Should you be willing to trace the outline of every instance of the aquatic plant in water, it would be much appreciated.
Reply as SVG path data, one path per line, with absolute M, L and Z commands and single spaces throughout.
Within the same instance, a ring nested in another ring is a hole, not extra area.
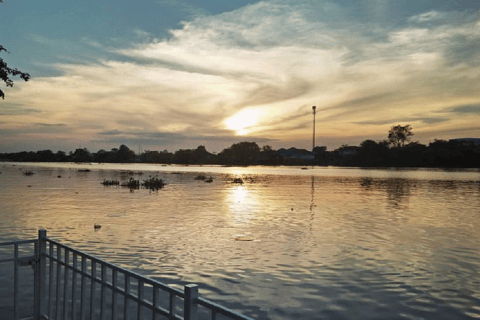
M 127 182 L 121 184 L 122 187 L 127 187 L 131 189 L 139 189 L 140 185 L 140 184 L 139 180 L 135 180 L 134 178 L 130 178 Z
M 152 177 L 152 178 L 145 180 L 144 181 L 140 183 L 140 181 L 133 178 L 131 178 L 126 182 L 121 184 L 122 187 L 127 187 L 131 189 L 139 189 L 141 185 L 142 187 L 147 188 L 151 190 L 157 190 L 162 188 L 165 186 L 165 182 L 163 180 L 156 177 Z
M 163 180 L 155 177 L 153 177 L 149 179 L 144 181 L 142 184 L 143 187 L 148 188 L 152 190 L 157 190 L 162 188 L 163 186 L 164 188 L 165 183 Z
M 121 183 L 117 180 L 105 180 L 101 183 L 105 186 L 117 186 Z

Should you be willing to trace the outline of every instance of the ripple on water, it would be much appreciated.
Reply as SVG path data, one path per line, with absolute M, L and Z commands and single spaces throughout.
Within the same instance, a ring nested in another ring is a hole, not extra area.
M 17 170 L 5 169 L 0 177 L 0 202 L 3 206 L 0 216 L 0 239 L 33 238 L 40 226 L 49 229 L 49 236 L 126 268 L 180 288 L 188 282 L 199 283 L 201 295 L 258 319 L 461 319 L 478 317 L 480 292 L 479 259 L 480 236 L 476 230 L 480 229 L 478 172 L 470 173 L 468 182 L 464 173 L 433 171 L 354 170 L 331 168 L 297 170 L 301 174 L 293 175 L 291 169 L 161 167 L 150 165 L 128 165 L 128 170 L 157 174 L 168 181 L 167 187 L 156 192 L 105 187 L 99 183 L 105 179 L 129 179 L 118 170 L 127 168 L 121 165 L 91 165 L 92 172 L 77 172 L 78 167 L 35 169 L 36 175 L 27 178 Z M 208 184 L 193 180 L 200 171 L 214 176 L 214 183 Z M 229 183 L 232 176 L 253 177 L 240 186 Z M 160 172 L 167 169 L 171 171 L 191 171 L 178 174 Z M 95 233 L 93 223 L 100 223 L 103 227 Z M 273 174 L 261 174 L 262 170 L 278 170 Z

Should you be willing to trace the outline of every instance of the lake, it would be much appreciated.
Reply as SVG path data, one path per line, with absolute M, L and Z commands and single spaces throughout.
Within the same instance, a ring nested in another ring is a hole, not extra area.
M 201 296 L 257 319 L 480 319 L 480 170 L 388 169 L 269 167 L 169 166 L 142 164 L 5 163 L 0 163 L 0 241 L 35 238 L 39 228 L 47 229 L 50 237 L 123 267 L 179 288 L 188 283 L 198 283 Z M 157 191 L 101 185 L 103 179 L 125 181 L 131 177 L 142 180 L 155 176 L 167 181 L 165 187 Z M 214 178 L 212 183 L 194 179 L 200 174 Z M 234 178 L 243 178 L 244 184 L 233 183 Z M 28 169 L 36 174 L 29 176 L 22 174 Z M 95 231 L 94 223 L 103 226 Z M 91 172 L 78 172 L 87 168 Z

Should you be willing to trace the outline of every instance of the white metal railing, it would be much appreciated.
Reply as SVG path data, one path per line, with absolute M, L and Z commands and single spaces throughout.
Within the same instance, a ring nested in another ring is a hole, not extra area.
M 38 291 L 39 271 L 35 268 L 38 255 L 38 239 L 31 240 L 26 240 L 6 242 L 0 243 L 0 248 L 8 251 L 8 247 L 13 247 L 13 258 L 0 259 L 0 270 L 4 269 L 3 266 L 8 263 L 13 263 L 13 319 L 15 320 L 19 319 L 20 314 L 19 310 L 20 306 L 19 290 L 20 280 L 20 267 L 28 266 L 32 266 L 34 270 L 34 286 L 35 290 L 34 295 L 34 306 L 38 305 Z M 24 256 L 26 255 L 21 256 L 19 250 L 22 246 L 34 244 L 33 256 L 31 250 L 27 250 L 32 255 Z M 4 284 L 0 288 L 6 289 Z
M 148 319 L 192 320 L 205 319 L 218 320 L 222 319 L 245 320 L 254 320 L 241 314 L 205 299 L 198 297 L 198 286 L 194 284 L 186 285 L 183 291 L 125 269 L 119 267 L 46 237 L 46 230 L 39 230 L 39 239 L 0 243 L 0 246 L 14 246 L 14 258 L 0 260 L 0 264 L 4 262 L 14 262 L 14 320 L 18 320 L 18 288 L 19 284 L 18 271 L 19 266 L 31 264 L 34 268 L 34 319 L 54 320 L 67 319 L 93 320 L 98 319 L 126 320 L 133 319 L 139 320 Z M 27 243 L 34 243 L 34 256 L 18 257 L 18 246 Z

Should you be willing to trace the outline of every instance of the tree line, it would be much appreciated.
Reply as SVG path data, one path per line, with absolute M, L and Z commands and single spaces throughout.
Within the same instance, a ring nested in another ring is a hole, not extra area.
M 0 160 L 7 161 L 30 162 L 87 162 L 110 163 L 131 163 L 135 162 L 169 164 L 238 164 L 242 165 L 257 164 L 260 158 L 273 158 L 275 151 L 269 146 L 264 146 L 261 148 L 254 142 L 239 142 L 217 154 L 211 153 L 206 150 L 205 146 L 200 145 L 195 149 L 181 149 L 174 152 L 162 151 L 153 151 L 147 150 L 138 155 L 132 150 L 125 145 L 107 151 L 102 149 L 95 153 L 91 153 L 85 148 L 79 148 L 68 154 L 62 151 L 55 153 L 50 150 L 44 150 L 35 152 L 1 153 Z
M 417 141 L 412 141 L 413 133 L 412 128 L 409 124 L 404 126 L 399 125 L 392 126 L 388 133 L 388 138 L 381 141 L 366 140 L 361 143 L 359 147 L 353 147 L 356 152 L 338 157 L 330 158 L 328 162 L 333 165 L 342 166 L 371 167 L 445 167 L 468 168 L 480 168 L 480 139 L 462 139 L 444 140 L 436 139 L 428 145 L 422 144 Z M 337 150 L 341 154 L 343 149 L 348 149 L 348 146 L 343 146 Z
M 427 145 L 411 140 L 413 133 L 410 125 L 403 126 L 399 125 L 391 128 L 386 139 L 381 141 L 365 140 L 358 146 L 352 146 L 344 145 L 334 151 L 327 151 L 326 146 L 316 146 L 312 152 L 297 148 L 275 150 L 269 145 L 259 147 L 256 142 L 246 142 L 235 143 L 217 154 L 209 152 L 201 145 L 194 149 L 181 149 L 174 152 L 165 151 L 147 151 L 137 154 L 125 145 L 107 151 L 102 149 L 95 153 L 91 153 L 85 148 L 79 148 L 72 152 L 66 153 L 62 151 L 55 153 L 50 150 L 45 150 L 34 152 L 0 153 L 0 160 L 7 161 L 32 162 L 87 162 L 110 163 L 132 163 L 136 162 L 166 164 L 208 164 L 231 165 L 304 165 L 372 167 L 453 167 L 480 168 L 480 146 L 469 140 L 435 140 Z

